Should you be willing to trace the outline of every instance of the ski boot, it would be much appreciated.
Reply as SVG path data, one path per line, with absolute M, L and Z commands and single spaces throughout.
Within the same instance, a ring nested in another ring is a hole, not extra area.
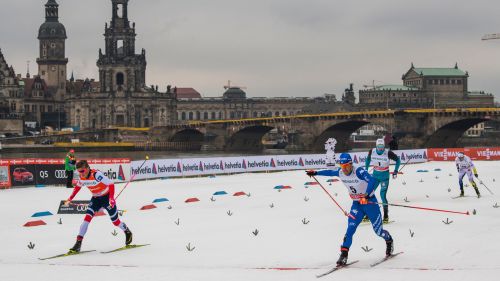
M 462 188 L 459 196 L 461 197 L 464 197 L 464 191 Z
M 389 219 L 388 216 L 384 216 L 383 220 L 383 224 L 388 224 L 389 223 Z
M 477 187 L 475 187 L 475 190 L 478 198 L 482 197 L 481 196 L 481 195 Z
M 394 249 L 393 240 L 391 236 L 390 240 L 386 240 L 386 256 L 391 256 L 393 253 Z
M 72 248 L 69 249 L 69 253 L 79 253 L 81 248 L 82 240 L 77 240 Z
M 128 227 L 127 227 L 125 231 L 124 230 L 125 236 L 125 240 L 126 240 L 125 242 L 126 246 L 130 245 L 132 242 L 132 233 Z
M 388 210 L 388 206 L 383 206 L 384 215 L 383 216 L 383 224 L 385 224 L 389 223 Z
M 338 260 L 337 259 L 337 263 L 336 261 L 337 266 L 343 266 L 347 264 L 348 252 L 349 249 L 347 248 L 341 248 L 341 253 Z

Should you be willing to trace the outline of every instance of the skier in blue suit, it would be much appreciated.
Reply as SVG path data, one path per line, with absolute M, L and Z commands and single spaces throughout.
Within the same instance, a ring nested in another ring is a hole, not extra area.
M 389 256 L 393 254 L 393 239 L 389 232 L 383 229 L 382 222 L 382 217 L 378 203 L 374 193 L 377 182 L 363 167 L 353 167 L 351 156 L 347 153 L 342 153 L 339 158 L 339 164 L 340 168 L 334 167 L 330 169 L 318 171 L 310 170 L 306 172 L 309 177 L 317 175 L 326 176 L 335 176 L 340 178 L 340 179 L 348 189 L 350 196 L 353 201 L 348 220 L 348 226 L 341 247 L 341 253 L 336 265 L 345 265 L 347 262 L 348 252 L 351 245 L 353 236 L 358 226 L 366 214 L 370 220 L 376 234 L 381 237 L 386 241 L 386 255 Z

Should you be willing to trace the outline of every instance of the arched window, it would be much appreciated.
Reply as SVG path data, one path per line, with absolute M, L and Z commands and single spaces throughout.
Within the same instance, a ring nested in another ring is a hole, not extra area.
M 223 119 L 223 113 L 221 110 L 219 113 L 219 119 Z
M 189 112 L 189 120 L 193 120 L 193 112 Z
M 186 112 L 182 112 L 181 115 L 181 120 L 186 120 Z
M 208 112 L 204 112 L 203 118 L 204 120 L 208 120 Z
M 235 118 L 235 114 L 232 110 L 230 113 L 230 119 L 234 119 Z
M 279 111 L 276 111 L 275 114 L 275 116 L 280 116 L 280 115 Z
M 124 74 L 120 72 L 118 73 L 117 73 L 116 77 L 116 81 L 117 85 L 123 85 L 124 83 Z
M 211 119 L 213 119 L 211 120 L 216 119 L 216 113 L 215 112 L 211 112 Z
M 201 118 L 201 116 L 200 111 L 196 111 L 196 120 L 200 120 Z
M 285 111 L 283 111 L 282 114 L 282 116 L 287 116 L 287 112 Z

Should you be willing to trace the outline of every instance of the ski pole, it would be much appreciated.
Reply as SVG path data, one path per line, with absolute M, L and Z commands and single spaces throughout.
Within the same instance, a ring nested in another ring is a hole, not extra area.
M 409 163 L 411 159 L 407 159 L 409 160 L 407 161 L 406 162 L 399 170 L 398 173 L 401 172 L 406 165 L 407 164 Z
M 344 215 L 349 217 L 353 219 L 355 219 L 355 217 L 349 213 L 345 211 L 331 195 L 324 187 L 316 178 L 317 177 L 313 176 L 312 177 L 320 186 L 327 194 L 340 209 L 344 214 Z
M 138 174 L 133 174 L 135 175 L 132 175 L 130 179 L 121 190 L 117 195 L 115 198 L 115 201 L 125 189 L 128 185 L 135 177 Z M 140 165 L 138 169 L 139 171 L 146 162 L 149 158 L 150 157 L 146 155 L 145 159 L 141 165 Z
M 430 208 L 414 206 L 404 205 L 387 203 L 387 204 L 376 202 L 378 203 L 373 202 L 369 202 L 367 203 L 373 204 L 386 205 L 400 207 L 410 208 L 424 210 L 440 212 L 455 213 L 457 214 L 470 215 L 468 211 L 466 212 L 455 211 L 439 209 Z
M 483 181 L 478 178 L 479 179 L 479 183 L 485 187 L 490 193 L 491 195 L 495 195 L 494 194 L 483 182 Z

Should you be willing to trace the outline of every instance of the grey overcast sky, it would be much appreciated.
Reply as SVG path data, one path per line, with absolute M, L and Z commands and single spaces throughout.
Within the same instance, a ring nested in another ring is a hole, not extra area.
M 144 47 L 147 52 L 147 85 L 158 84 L 163 91 L 167 84 L 197 89 L 203 96 L 220 96 L 227 81 L 231 80 L 234 85 L 246 86 L 248 96 L 319 96 L 325 93 L 334 94 L 339 98 L 349 83 L 354 83 L 355 90 L 362 89 L 364 84 L 402 84 L 401 77 L 409 68 L 412 61 L 416 67 L 453 67 L 456 61 L 460 68 L 469 72 L 469 90 L 481 90 L 495 94 L 497 102 L 500 98 L 500 40 L 480 41 L 483 34 L 500 32 L 500 2 L 491 0 L 422 0 L 418 1 L 388 0 L 341 1 L 336 0 L 129 0 L 129 19 L 136 24 L 136 54 Z M 73 71 L 76 78 L 98 78 L 96 63 L 99 48 L 104 48 L 104 24 L 111 19 L 111 0 L 56 0 L 59 4 L 59 16 L 67 31 L 66 55 L 69 59 L 68 72 Z M 26 61 L 31 60 L 31 74 L 37 73 L 36 59 L 38 50 L 37 30 L 44 19 L 44 5 L 48 0 L 0 0 L 0 46 L 9 64 L 13 65 L 17 73 L 26 73 Z

